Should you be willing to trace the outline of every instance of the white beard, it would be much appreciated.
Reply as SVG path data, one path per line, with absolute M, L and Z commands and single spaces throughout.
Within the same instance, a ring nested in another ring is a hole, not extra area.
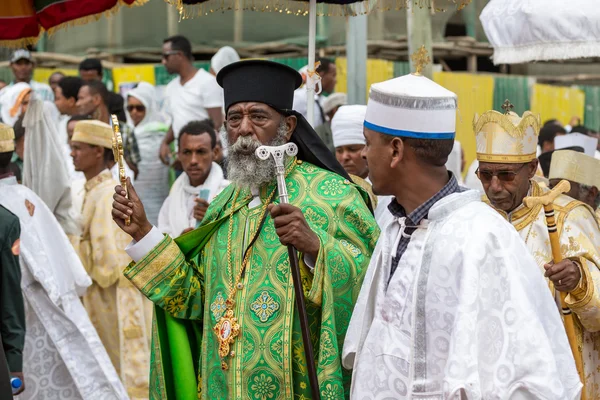
M 227 180 L 228 179 L 239 186 L 246 187 L 260 187 L 276 179 L 276 168 L 275 163 L 272 157 L 264 161 L 257 158 L 254 151 L 263 144 L 249 136 L 239 136 L 235 143 L 229 142 L 226 130 L 223 127 L 221 131 L 222 140 L 228 144 Z M 279 146 L 287 143 L 286 132 L 287 134 L 287 128 L 283 120 L 278 128 L 276 136 L 266 145 L 273 146 Z

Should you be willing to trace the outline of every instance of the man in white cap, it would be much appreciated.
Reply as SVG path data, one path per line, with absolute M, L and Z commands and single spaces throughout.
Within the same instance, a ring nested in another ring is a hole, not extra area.
M 326 146 L 333 152 L 335 152 L 335 148 L 332 141 L 332 131 L 331 124 L 333 118 L 340 107 L 347 104 L 347 95 L 344 93 L 333 93 L 324 100 L 322 108 L 326 116 L 326 121 L 322 124 L 316 127 L 315 130 Z
M 353 368 L 351 399 L 506 399 L 511 398 L 576 399 L 581 388 L 567 339 L 553 300 L 534 261 L 514 229 L 482 202 L 478 191 L 463 191 L 444 165 L 452 149 L 455 133 L 456 95 L 419 74 L 423 65 L 419 61 L 416 73 L 372 85 L 364 125 L 365 151 L 374 193 L 395 195 L 389 207 L 393 217 L 380 237 L 369 267 L 353 314 L 344 346 L 342 361 L 345 368 Z
M 571 189 L 567 195 L 589 206 L 598 214 L 598 208 L 600 204 L 600 160 L 580 152 L 569 150 L 557 150 L 552 155 L 549 174 L 550 186 L 554 187 L 559 181 L 564 179 L 569 181 L 571 185 Z
M 478 176 L 482 183 L 490 205 L 506 220 L 512 224 L 534 258 L 538 268 L 546 278 L 546 291 L 558 297 L 561 292 L 566 294 L 565 302 L 576 321 L 576 334 L 578 342 L 582 345 L 580 354 L 575 355 L 583 365 L 582 375 L 585 379 L 585 389 L 589 398 L 597 398 L 600 377 L 597 344 L 600 339 L 600 294 L 598 288 L 600 284 L 600 229 L 591 209 L 586 205 L 564 194 L 557 196 L 553 202 L 557 224 L 556 228 L 559 238 L 562 261 L 553 264 L 553 255 L 544 208 L 539 204 L 529 209 L 523 202 L 525 197 L 540 197 L 549 191 L 534 180 L 538 165 L 536 154 L 537 137 L 540 130 L 540 117 L 527 111 L 520 117 L 510 110 L 510 104 L 506 102 L 505 113 L 490 110 L 475 118 L 474 123 L 479 164 Z M 559 396 L 555 398 L 567 398 L 567 396 Z
M 30 51 L 23 49 L 17 49 L 12 55 L 9 62 L 13 73 L 14 79 L 8 86 L 21 82 L 29 84 L 32 89 L 36 94 L 39 99 L 47 101 L 54 101 L 54 96 L 53 91 L 48 84 L 38 82 L 33 80 L 33 74 L 35 63 Z

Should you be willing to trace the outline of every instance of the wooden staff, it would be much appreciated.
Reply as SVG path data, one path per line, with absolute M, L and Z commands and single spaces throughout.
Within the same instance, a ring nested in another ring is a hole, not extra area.
M 556 224 L 555 213 L 553 206 L 554 200 L 561 194 L 568 192 L 570 189 L 570 183 L 566 180 L 561 180 L 550 192 L 538 197 L 526 197 L 523 202 L 528 208 L 532 208 L 538 205 L 542 205 L 544 209 L 547 225 L 553 258 L 555 264 L 561 262 L 563 259 L 560 248 L 560 239 Z M 585 378 L 581 356 L 579 349 L 572 312 L 565 302 L 567 292 L 558 291 L 560 298 L 563 321 L 579 375 L 583 386 L 581 398 L 583 400 L 587 399 L 585 388 Z
M 125 169 L 124 153 L 122 135 L 121 135 L 119 122 L 117 116 L 113 114 L 111 117 L 111 124 L 113 131 L 113 138 L 112 143 L 114 160 L 118 164 L 119 172 L 119 176 L 120 184 L 125 192 L 128 199 L 128 195 L 127 180 Z M 129 215 L 125 220 L 125 224 L 129 226 L 131 221 Z
M 302 335 L 308 375 L 311 388 L 312 400 L 320 400 L 320 390 L 317 376 L 313 349 L 310 337 L 310 333 L 299 266 L 298 256 L 296 250 L 292 245 L 288 245 L 288 253 L 293 281 L 301 331 Z M 287 190 L 285 182 L 285 168 L 284 163 L 285 155 L 292 156 L 296 155 L 298 151 L 296 144 L 292 143 L 287 144 L 275 147 L 267 146 L 261 146 L 255 150 L 256 156 L 262 160 L 266 160 L 272 156 L 275 162 L 277 175 L 277 180 L 280 204 L 289 204 Z

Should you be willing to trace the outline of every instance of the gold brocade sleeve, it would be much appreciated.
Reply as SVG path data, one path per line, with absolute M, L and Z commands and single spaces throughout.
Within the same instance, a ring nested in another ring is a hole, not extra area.
M 600 331 L 600 230 L 596 218 L 588 208 L 582 205 L 578 205 L 566 213 L 561 233 L 561 251 L 563 256 L 577 262 L 581 265 L 582 278 L 580 284 L 566 297 L 566 303 L 577 316 L 586 331 L 593 332 Z
M 186 261 L 184 255 L 171 237 L 167 235 L 164 239 L 141 260 L 136 263 L 132 263 L 125 269 L 124 274 L 148 299 L 169 313 L 177 318 L 196 319 L 201 317 L 203 298 L 203 277 L 190 262 Z

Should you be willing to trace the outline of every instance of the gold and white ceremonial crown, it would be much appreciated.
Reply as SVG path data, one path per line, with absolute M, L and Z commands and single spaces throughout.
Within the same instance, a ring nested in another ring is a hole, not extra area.
M 15 136 L 14 135 L 14 131 L 12 127 L 8 125 L 0 123 L 0 153 L 2 153 L 14 151 L 15 147 L 14 140 Z
M 483 113 L 480 117 L 476 114 L 474 118 L 473 127 L 476 138 L 477 159 L 481 162 L 500 163 L 526 163 L 536 158 L 536 153 L 539 132 L 541 124 L 539 116 L 527 111 L 520 117 L 509 109 L 513 107 L 507 99 L 502 107 L 506 113 L 502 113 L 492 110 Z
M 551 162 L 549 174 L 549 179 L 564 179 L 588 186 L 595 186 L 600 189 L 600 161 L 583 153 L 571 150 L 558 150 L 553 152 Z

